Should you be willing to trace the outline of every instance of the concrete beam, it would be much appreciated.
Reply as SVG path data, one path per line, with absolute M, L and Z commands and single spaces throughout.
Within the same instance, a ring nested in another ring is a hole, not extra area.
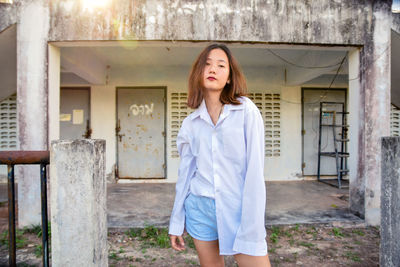
M 60 140 L 52 142 L 50 154 L 50 174 L 51 178 L 50 189 L 51 194 L 52 256 L 52 266 L 108 266 L 107 236 L 106 191 L 105 164 L 105 140 L 83 139 L 85 140 Z
M 61 49 L 61 64 L 64 71 L 68 72 L 72 72 L 79 76 L 91 84 L 98 85 L 105 84 L 106 78 L 106 64 L 97 57 L 92 53 L 86 49 Z
M 380 233 L 381 231 L 380 254 L 380 266 L 397 266 L 400 262 L 400 211 L 400 175 L 399 171 L 400 167 L 400 137 L 386 137 L 382 139 L 381 145 L 382 153 L 382 168 L 381 207 L 382 211 Z
M 233 40 L 309 44 L 335 44 L 362 45 L 365 39 L 365 29 L 369 29 L 372 23 L 371 18 L 373 0 L 339 1 L 324 0 L 316 1 L 266 1 L 262 0 L 244 1 L 231 1 L 221 0 L 212 2 L 206 1 L 175 0 L 167 1 L 154 1 L 138 0 L 133 2 L 129 0 L 109 1 L 110 5 L 104 7 L 90 9 L 86 8 L 78 1 L 50 1 L 52 13 L 51 22 L 50 40 L 55 41 L 82 40 L 219 40 Z

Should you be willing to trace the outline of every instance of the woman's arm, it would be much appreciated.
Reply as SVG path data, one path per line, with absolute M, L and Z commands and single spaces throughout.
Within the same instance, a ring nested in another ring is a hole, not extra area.
M 257 107 L 252 102 L 246 103 L 245 114 L 245 132 L 246 148 L 247 166 L 244 184 L 242 200 L 242 206 L 241 223 L 237 233 L 234 245 L 234 250 L 244 254 L 256 256 L 263 256 L 267 253 L 265 225 L 265 216 L 266 194 L 264 176 L 264 127 L 261 115 Z
M 180 236 L 183 234 L 185 222 L 185 217 L 184 202 L 187 196 L 191 179 L 194 173 L 196 168 L 195 159 L 192 153 L 190 146 L 190 138 L 187 123 L 184 121 L 177 138 L 177 145 L 178 151 L 180 155 L 180 164 L 178 172 L 178 180 L 176 184 L 176 193 L 174 205 L 170 219 L 169 234 L 175 236 Z

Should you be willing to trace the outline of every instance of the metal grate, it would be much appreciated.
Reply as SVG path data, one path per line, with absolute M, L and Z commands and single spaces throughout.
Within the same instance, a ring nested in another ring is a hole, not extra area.
M 391 105 L 390 122 L 390 135 L 393 136 L 400 136 L 400 109 L 393 105 Z
M 249 93 L 248 96 L 255 104 L 259 109 L 263 117 L 264 122 L 265 126 L 265 157 L 279 157 L 281 154 L 281 127 L 280 129 L 281 121 L 281 107 L 280 94 L 276 93 Z
M 17 132 L 18 134 L 17 121 L 17 110 L 16 95 L 14 95 L 9 98 L 5 100 L 0 103 L 0 150 L 17 150 L 19 147 L 18 137 Z

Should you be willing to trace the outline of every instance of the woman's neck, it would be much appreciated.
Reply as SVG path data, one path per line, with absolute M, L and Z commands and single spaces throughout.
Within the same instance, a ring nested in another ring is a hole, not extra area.
M 214 92 L 210 91 L 212 92 L 207 92 L 207 93 L 204 98 L 205 100 L 208 111 L 217 110 L 215 109 L 219 110 L 221 108 L 222 104 L 220 101 L 220 98 L 221 92 L 218 91 Z
M 216 125 L 218 121 L 219 117 L 222 112 L 223 105 L 220 101 L 220 96 L 221 92 L 208 92 L 204 97 L 207 109 L 207 110 L 214 125 Z

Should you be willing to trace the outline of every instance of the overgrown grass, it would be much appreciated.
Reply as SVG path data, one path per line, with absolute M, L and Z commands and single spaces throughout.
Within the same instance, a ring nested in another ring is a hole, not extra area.
M 153 247 L 166 248 L 170 248 L 170 241 L 168 233 L 168 229 L 164 228 L 158 228 L 154 226 L 150 225 L 149 225 L 142 229 L 138 228 L 132 228 L 126 231 L 125 234 L 130 237 L 133 238 L 143 241 L 142 246 L 141 244 L 142 249 Z
M 24 236 L 25 231 L 23 230 L 25 229 L 16 229 L 16 238 L 15 243 L 16 241 L 16 248 L 22 248 L 26 246 L 27 244 L 27 240 Z M 8 230 L 6 230 L 2 232 L 0 238 L 0 244 L 3 246 L 9 247 L 9 234 Z

